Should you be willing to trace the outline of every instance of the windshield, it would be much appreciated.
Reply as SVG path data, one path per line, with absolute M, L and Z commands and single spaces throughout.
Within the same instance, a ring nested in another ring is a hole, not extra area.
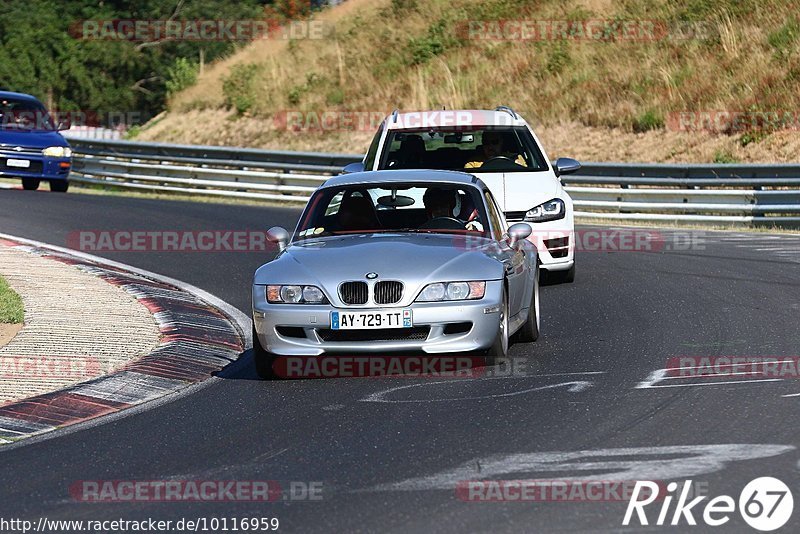
M 0 126 L 4 129 L 39 130 L 46 130 L 50 131 L 56 129 L 52 120 L 45 107 L 40 102 L 24 99 L 2 98 L 0 101 Z
M 548 165 L 530 133 L 525 127 L 488 127 L 465 129 L 461 128 L 425 130 L 394 130 L 389 132 L 379 169 L 416 169 L 425 168 L 466 171 L 471 173 L 492 172 L 520 172 L 543 171 L 548 170 Z
M 361 184 L 319 190 L 312 196 L 298 226 L 294 239 L 299 240 L 336 235 L 375 233 L 452 233 L 488 236 L 490 230 L 479 189 L 448 184 L 393 184 L 387 185 Z

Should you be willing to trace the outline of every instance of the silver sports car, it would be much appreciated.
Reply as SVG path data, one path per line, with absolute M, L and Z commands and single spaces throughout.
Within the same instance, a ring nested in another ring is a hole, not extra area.
M 259 376 L 273 377 L 272 364 L 278 356 L 312 356 L 361 353 L 384 354 L 401 351 L 433 354 L 479 352 L 490 363 L 506 357 L 511 334 L 521 342 L 535 341 L 539 333 L 538 256 L 535 246 L 526 239 L 532 228 L 521 222 L 509 228 L 488 187 L 478 177 L 460 172 L 421 170 L 408 171 L 390 170 L 342 175 L 329 179 L 311 196 L 292 237 L 283 227 L 270 228 L 268 237 L 281 251 L 275 259 L 256 270 L 252 290 L 254 358 Z

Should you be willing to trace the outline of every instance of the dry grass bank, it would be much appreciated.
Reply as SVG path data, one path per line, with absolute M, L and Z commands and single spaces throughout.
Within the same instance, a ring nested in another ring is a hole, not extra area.
M 537 127 L 552 157 L 566 154 L 589 160 L 710 161 L 797 161 L 800 135 L 796 130 L 763 134 L 749 130 L 721 133 L 676 131 L 669 118 L 680 112 L 720 110 L 757 112 L 800 110 L 800 8 L 797 1 L 759 0 L 629 0 L 621 3 L 608 0 L 537 1 L 503 0 L 349 0 L 316 16 L 326 33 L 325 39 L 256 41 L 206 69 L 195 85 L 174 96 L 167 112 L 142 130 L 138 139 L 307 150 L 362 152 L 371 136 L 371 131 L 286 132 L 279 117 L 287 110 L 317 113 L 324 111 L 388 111 L 392 109 L 485 108 L 502 103 L 511 105 Z M 627 21 L 644 28 L 652 20 L 658 29 L 654 37 L 642 39 L 560 39 L 506 40 L 469 38 L 481 34 L 482 22 L 514 19 L 544 21 Z M 477 21 L 477 33 L 469 33 L 470 21 Z

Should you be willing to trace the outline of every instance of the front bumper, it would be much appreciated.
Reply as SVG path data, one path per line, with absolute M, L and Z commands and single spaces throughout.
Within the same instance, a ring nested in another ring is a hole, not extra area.
M 499 330 L 502 281 L 488 281 L 484 298 L 479 300 L 427 303 L 414 303 L 404 309 L 412 309 L 413 329 L 331 331 L 330 311 L 348 311 L 394 309 L 399 307 L 385 306 L 337 308 L 331 305 L 307 305 L 271 304 L 266 301 L 264 286 L 253 286 L 253 320 L 260 343 L 268 352 L 281 356 L 317 356 L 325 354 L 344 353 L 424 352 L 430 354 L 453 353 L 486 350 L 493 344 Z M 333 337 L 332 332 L 341 334 Z M 385 332 L 385 339 L 380 339 Z
M 61 158 L 45 157 L 40 155 L 24 154 L 16 154 L 12 152 L 2 152 L 0 155 L 0 177 L 29 178 L 44 180 L 67 180 L 71 169 L 71 158 Z M 29 167 L 25 168 L 9 166 L 7 164 L 7 159 L 20 159 L 29 161 Z
M 532 233 L 527 239 L 536 245 L 539 256 L 541 268 L 550 271 L 568 270 L 574 264 L 575 258 L 576 238 L 578 237 L 575 232 L 573 219 L 570 212 L 564 219 L 540 223 L 528 223 L 532 229 Z M 524 221 L 508 219 L 508 225 Z

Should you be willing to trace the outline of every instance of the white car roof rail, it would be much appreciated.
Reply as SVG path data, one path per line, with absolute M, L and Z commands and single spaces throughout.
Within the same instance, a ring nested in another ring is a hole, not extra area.
M 515 120 L 519 120 L 519 116 L 517 114 L 511 107 L 502 105 L 495 108 L 495 111 L 501 111 L 509 113 Z

